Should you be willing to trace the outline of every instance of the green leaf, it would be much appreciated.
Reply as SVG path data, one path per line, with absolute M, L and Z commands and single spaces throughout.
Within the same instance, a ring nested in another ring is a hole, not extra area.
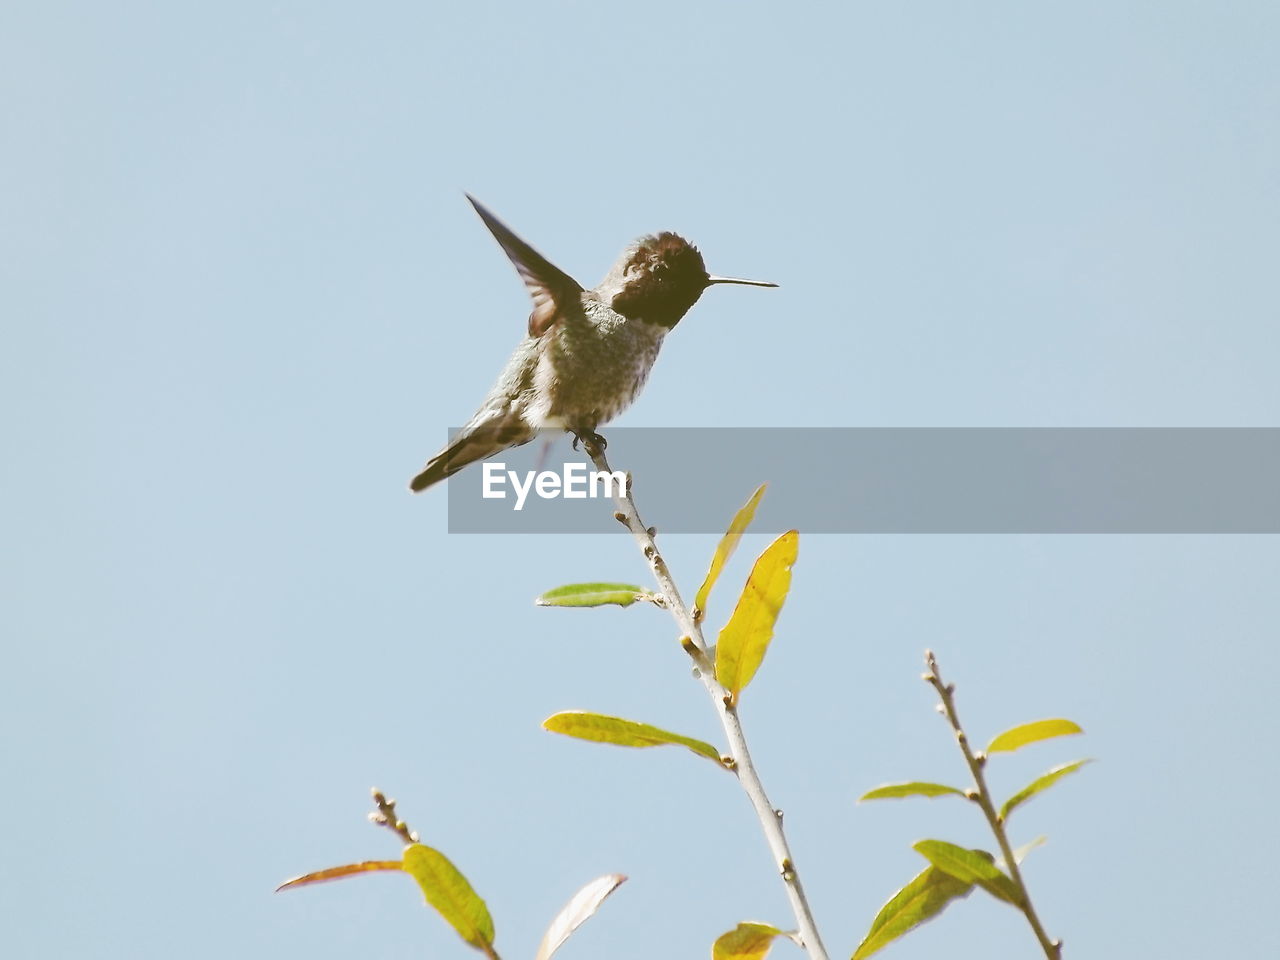
M 642 588 L 636 585 L 629 584 L 596 582 L 565 585 L 546 592 L 536 598 L 535 604 L 541 606 L 578 607 L 594 607 L 612 604 L 626 607 L 648 596 Z
M 929 782 L 907 782 L 895 784 L 888 784 L 874 789 L 861 796 L 858 802 L 879 799 L 894 799 L 915 796 L 933 797 L 951 794 L 965 796 L 965 792 L 955 787 Z
M 695 597 L 694 608 L 694 620 L 700 620 L 704 616 L 709 595 L 724 567 L 736 549 L 743 534 L 752 521 L 757 507 L 767 487 L 762 484 L 737 512 L 716 548 L 711 565 L 705 578 Z
M 577 738 L 628 747 L 641 748 L 671 744 L 683 746 L 720 764 L 721 753 L 710 744 L 649 725 L 620 718 L 582 711 L 563 711 L 548 718 L 542 723 L 545 730 Z
M 768 953 L 775 939 L 780 936 L 790 937 L 789 934 L 773 926 L 755 922 L 740 922 L 735 928 L 721 935 L 713 944 L 713 960 L 762 960 Z
M 913 849 L 925 856 L 934 866 L 961 881 L 979 885 L 997 898 L 1017 906 L 1021 903 L 1018 891 L 1012 880 L 995 865 L 994 857 L 985 851 L 966 849 L 944 841 L 934 840 L 922 840 L 913 845 Z
M 791 583 L 791 571 L 798 554 L 798 531 L 792 530 L 775 540 L 756 561 L 730 620 L 719 634 L 716 652 L 716 677 L 734 698 L 748 685 L 762 662 Z
M 988 754 L 996 752 L 1011 752 L 1031 743 L 1055 737 L 1083 733 L 1082 728 L 1068 719 L 1054 718 L 1031 722 L 1014 727 L 998 735 L 991 741 L 986 750 Z
M 276 892 L 318 883 L 331 881 L 367 872 L 384 871 L 399 871 L 403 869 L 402 861 L 368 861 L 329 868 L 287 880 L 276 888 Z
M 494 924 L 485 903 L 475 892 L 467 880 L 443 854 L 422 844 L 411 844 L 405 848 L 403 856 L 403 869 L 417 881 L 426 899 L 455 930 L 465 942 L 493 957 Z
M 853 954 L 852 960 L 863 960 L 906 933 L 941 913 L 952 900 L 965 897 L 971 892 L 973 884 L 959 879 L 934 866 L 929 866 L 896 893 L 876 915 L 866 936 Z
M 1087 758 L 1063 764 L 1053 768 L 1016 793 L 1005 802 L 1001 808 L 999 814 L 1002 821 L 1007 819 L 1009 814 L 1016 808 L 1037 794 L 1045 790 L 1067 775 L 1075 772 L 1092 760 Z

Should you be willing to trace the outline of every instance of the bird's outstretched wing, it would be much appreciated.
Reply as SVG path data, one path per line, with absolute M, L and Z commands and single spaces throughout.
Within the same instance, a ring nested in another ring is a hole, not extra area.
M 534 308 L 529 320 L 529 336 L 539 337 L 553 326 L 563 307 L 578 300 L 584 290 L 574 279 L 555 266 L 520 238 L 473 197 L 467 193 L 467 198 L 506 253 L 525 282 L 534 303 Z

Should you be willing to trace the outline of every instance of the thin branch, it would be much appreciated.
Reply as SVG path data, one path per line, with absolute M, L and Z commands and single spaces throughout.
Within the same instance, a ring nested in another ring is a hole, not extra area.
M 924 677 L 936 690 L 941 700 L 942 711 L 952 728 L 975 783 L 975 790 L 971 797 L 980 806 L 995 836 L 1011 878 L 1017 889 L 1021 901 L 1018 905 L 1026 917 L 1048 960 L 1061 960 L 1061 941 L 1051 939 L 1044 929 L 1034 908 L 1006 833 L 1003 822 L 997 812 L 984 776 L 986 756 L 983 752 L 974 753 L 959 721 L 954 700 L 955 686 L 943 682 L 933 651 L 926 651 L 927 672 Z
M 372 791 L 372 795 L 377 811 L 369 814 L 369 819 L 371 823 L 388 829 L 395 833 L 407 844 L 419 843 L 419 835 L 410 829 L 404 821 L 399 819 L 396 813 L 396 800 L 388 799 L 376 786 Z
M 632 496 L 629 474 L 626 488 L 614 497 L 618 510 L 614 517 L 628 528 L 648 562 L 666 605 L 682 634 L 681 643 L 694 662 L 699 676 L 713 703 L 727 738 L 735 772 L 756 813 L 766 840 L 786 889 L 804 947 L 811 960 L 827 960 L 827 954 L 806 899 L 797 869 L 783 831 L 782 812 L 771 805 L 752 761 L 732 696 L 717 680 L 701 629 L 682 599 L 672 576 L 657 547 L 654 530 L 642 522 Z M 583 446 L 599 471 L 613 473 L 601 446 L 590 437 L 583 437 Z

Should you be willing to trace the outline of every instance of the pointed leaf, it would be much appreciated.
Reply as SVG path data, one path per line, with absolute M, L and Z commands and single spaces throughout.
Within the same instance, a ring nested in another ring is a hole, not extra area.
M 752 521 L 757 507 L 766 489 L 766 485 L 762 484 L 736 513 L 727 530 L 717 546 L 708 572 L 696 595 L 694 605 L 694 620 L 701 620 L 704 616 L 709 595 L 724 567 L 735 551 L 743 534 Z
M 950 794 L 965 796 L 964 791 L 954 787 L 930 782 L 907 782 L 896 784 L 889 784 L 873 789 L 859 798 L 858 802 L 879 799 L 893 799 L 914 796 L 933 797 Z
M 934 866 L 929 866 L 896 893 L 876 915 L 867 934 L 854 953 L 852 960 L 863 960 L 911 930 L 938 915 L 953 900 L 965 897 L 971 892 L 973 884 L 956 878 Z
M 399 871 L 403 869 L 402 861 L 369 861 L 329 868 L 287 880 L 276 888 L 276 892 L 312 884 L 340 879 L 366 872 L 383 871 Z
M 1013 851 L 1015 864 L 1021 865 L 1029 853 L 1033 850 L 1047 842 L 1047 838 L 1042 835 Z M 998 858 L 996 862 L 999 867 L 1003 870 L 1007 869 L 1005 864 L 1003 858 Z
M 403 869 L 417 881 L 426 899 L 469 945 L 493 957 L 494 924 L 486 905 L 462 874 L 442 853 L 422 844 L 411 844 L 405 848 L 403 856 Z
M 720 764 L 720 752 L 710 744 L 649 725 L 615 717 L 582 711 L 563 711 L 548 718 L 542 723 L 545 730 L 582 739 L 628 747 L 641 748 L 672 744 L 683 746 Z
M 1078 770 L 1087 763 L 1092 762 L 1091 759 L 1082 759 L 1054 767 L 1008 799 L 1000 809 L 1000 820 L 1006 820 L 1009 814 L 1016 808 L 1037 794 L 1047 789 L 1064 777 Z
M 541 606 L 580 607 L 592 607 L 612 604 L 626 607 L 647 596 L 640 586 L 620 583 L 594 582 L 564 585 L 546 592 L 536 598 L 535 604 Z
M 762 960 L 768 953 L 775 939 L 780 936 L 789 937 L 792 935 L 771 925 L 754 922 L 740 922 L 734 929 L 723 934 L 714 942 L 712 950 L 713 960 Z
M 799 531 L 792 530 L 778 538 L 757 559 L 729 622 L 720 632 L 716 652 L 716 678 L 735 698 L 751 681 L 762 661 L 772 638 L 777 619 L 790 587 L 792 567 L 797 560 Z
M 1054 718 L 1031 722 L 1014 727 L 1000 734 L 991 741 L 986 750 L 987 754 L 1004 751 L 1013 751 L 1033 742 L 1060 736 L 1083 733 L 1082 728 L 1068 719 Z
M 602 902 L 627 878 L 620 874 L 610 874 L 595 879 L 577 891 L 551 922 L 539 946 L 535 960 L 548 960 L 580 925 L 595 914 Z
M 966 849 L 944 841 L 934 840 L 922 840 L 913 845 L 913 849 L 925 856 L 935 867 L 962 881 L 979 885 L 997 898 L 1017 906 L 1020 902 L 1018 891 L 1012 880 L 995 865 L 994 857 L 985 851 Z

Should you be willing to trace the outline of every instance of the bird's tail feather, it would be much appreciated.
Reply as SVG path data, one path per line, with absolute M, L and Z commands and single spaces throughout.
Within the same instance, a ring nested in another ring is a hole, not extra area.
M 461 433 L 443 450 L 429 461 L 422 471 L 410 481 L 410 491 L 417 493 L 454 474 L 473 462 L 485 459 L 507 448 L 523 444 L 533 438 L 533 432 L 524 422 L 487 425 Z

